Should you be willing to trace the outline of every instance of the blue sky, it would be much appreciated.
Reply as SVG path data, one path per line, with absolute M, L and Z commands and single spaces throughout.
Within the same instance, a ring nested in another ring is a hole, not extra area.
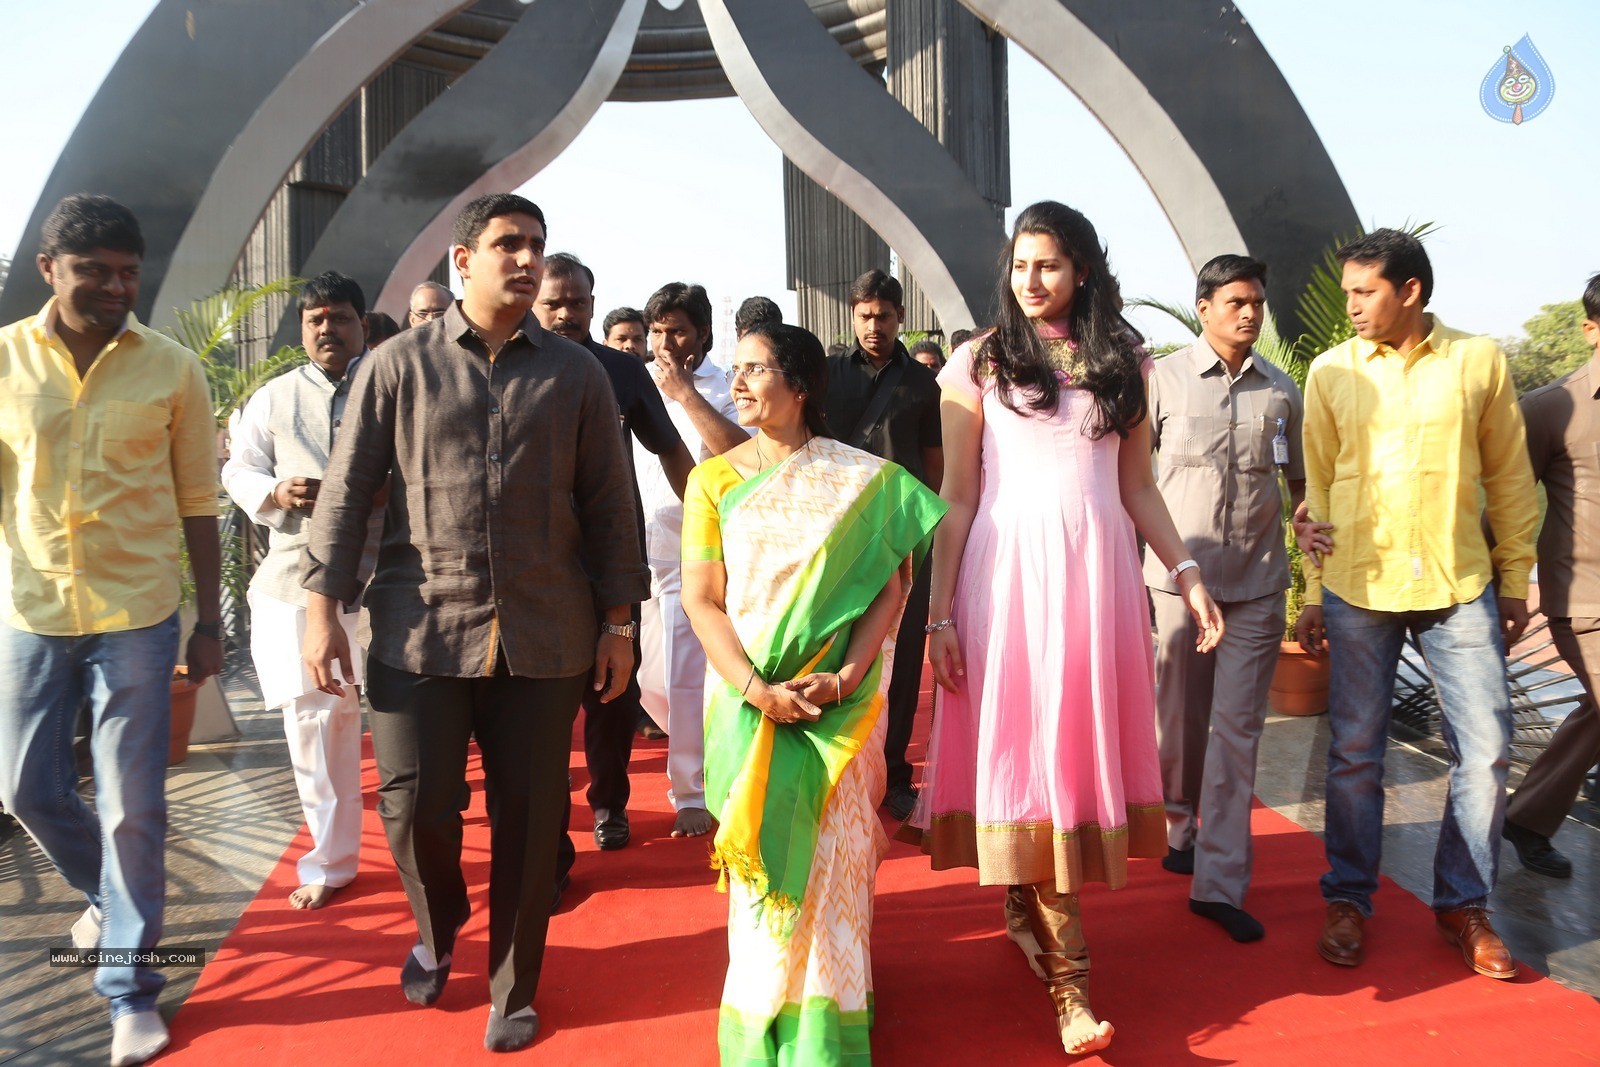
M 1349 0 L 1240 0 L 1240 7 L 1294 89 L 1332 156 L 1363 222 L 1371 226 L 1430 220 L 1440 227 L 1429 243 L 1437 278 L 1433 310 L 1460 328 L 1509 337 L 1543 304 L 1577 297 L 1587 276 L 1600 269 L 1600 216 L 1591 205 L 1600 170 L 1600 68 L 1592 54 L 1600 33 L 1600 5 L 1589 0 L 1547 0 L 1514 5 L 1486 0 Z M 607 104 L 563 156 L 524 188 L 549 215 L 552 248 L 577 252 L 597 271 L 597 305 L 640 304 L 659 283 L 677 278 L 703 282 L 717 303 L 763 292 L 793 311 L 793 296 L 784 289 L 781 158 L 737 99 L 670 104 Z M 1163 213 L 1127 157 L 1067 88 L 1014 47 L 1011 69 L 1013 210 L 1044 197 L 1072 203 L 1096 222 L 1127 293 L 1183 302 L 1192 294 L 1193 274 Z M 32 149 L 0 169 L 0 253 L 10 254 L 59 151 L 117 54 L 153 6 L 150 0 L 8 0 L 0 63 L 12 85 L 36 87 L 25 107 L 14 105 L 4 116 L 5 143 Z M 1478 105 L 1477 90 L 1485 71 L 1524 33 L 1530 33 L 1556 77 L 1557 95 L 1547 112 L 1518 128 L 1489 119 Z M 1178 339 L 1180 330 L 1148 313 L 1138 323 L 1157 340 Z M 68 35 L 78 68 L 66 75 L 54 65 Z

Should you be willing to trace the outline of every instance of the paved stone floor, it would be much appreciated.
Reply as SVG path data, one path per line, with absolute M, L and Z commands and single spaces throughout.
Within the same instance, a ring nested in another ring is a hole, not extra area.
M 236 741 L 194 748 L 186 761 L 169 771 L 170 826 L 165 944 L 215 948 L 225 938 L 299 827 L 301 820 L 277 713 L 263 712 L 247 665 L 230 669 L 226 687 L 242 736 Z M 0 845 L 0 1061 L 9 1067 L 105 1064 L 109 1039 L 104 1002 L 93 993 L 88 970 L 48 968 L 45 950 L 68 944 L 67 931 L 84 906 L 27 838 L 19 832 Z M 1575 989 L 1600 997 L 1600 911 L 1594 905 L 1600 869 L 1600 808 L 1585 798 L 1559 836 L 1558 844 L 1575 862 L 1574 879 L 1558 882 L 1522 870 L 1509 848 L 1493 903 L 1496 923 L 1519 959 Z M 1442 803 L 1445 765 L 1429 744 L 1391 741 L 1388 762 L 1384 871 L 1404 888 L 1427 899 L 1431 890 L 1431 861 Z M 1325 717 L 1305 719 L 1274 716 L 1266 723 L 1256 790 L 1263 801 L 1313 831 L 1320 832 L 1327 731 Z M 170 969 L 161 1007 L 170 1016 L 192 988 L 198 972 Z M 1308 951 L 1317 931 L 1307 930 Z

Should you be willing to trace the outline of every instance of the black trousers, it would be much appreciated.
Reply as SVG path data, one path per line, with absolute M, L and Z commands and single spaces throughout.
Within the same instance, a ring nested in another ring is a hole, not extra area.
M 460 864 L 468 739 L 475 736 L 481 753 L 490 830 L 489 957 L 491 1004 L 504 1015 L 532 1004 L 542 964 L 563 814 L 568 800 L 566 781 L 573 722 L 589 672 L 569 678 L 534 679 L 511 676 L 502 658 L 491 678 L 457 678 L 416 675 L 368 658 L 367 684 L 371 732 L 379 775 L 379 812 L 423 942 L 436 957 L 453 951 L 457 928 L 468 913 L 467 889 Z
M 912 734 L 921 685 L 927 638 L 925 631 L 930 605 L 931 561 L 926 559 L 914 579 L 897 635 L 894 661 L 887 701 L 888 718 L 884 744 L 887 771 L 886 786 L 888 791 L 912 785 L 913 768 L 905 757 Z
M 625 810 L 631 794 L 631 785 L 628 775 L 633 739 L 642 710 L 640 691 L 637 681 L 639 658 L 639 643 L 636 635 L 634 642 L 634 666 L 624 692 L 609 703 L 603 703 L 592 685 L 592 678 L 584 685 L 583 701 L 585 755 L 591 782 L 585 796 L 596 821 Z M 575 848 L 570 837 L 571 796 L 568 790 L 558 849 L 556 880 L 568 876 L 575 863 Z M 639 622 L 636 608 L 634 622 Z

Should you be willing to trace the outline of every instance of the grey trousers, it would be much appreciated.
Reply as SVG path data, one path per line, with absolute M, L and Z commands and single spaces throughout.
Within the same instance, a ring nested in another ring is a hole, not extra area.
M 1220 603 L 1226 633 L 1216 649 L 1206 655 L 1195 652 L 1197 628 L 1181 596 L 1151 589 L 1159 640 L 1156 659 L 1157 731 L 1170 848 L 1196 850 L 1191 899 L 1241 907 L 1251 876 L 1252 851 L 1250 825 L 1257 752 L 1285 620 L 1285 601 L 1282 592 L 1247 601 Z
M 1591 618 L 1551 619 L 1549 629 L 1557 649 L 1584 687 L 1584 700 L 1560 725 L 1546 750 L 1535 760 L 1507 806 L 1506 821 L 1546 837 L 1554 836 L 1571 810 L 1588 770 L 1600 760 L 1600 714 L 1595 703 L 1600 686 L 1600 619 Z

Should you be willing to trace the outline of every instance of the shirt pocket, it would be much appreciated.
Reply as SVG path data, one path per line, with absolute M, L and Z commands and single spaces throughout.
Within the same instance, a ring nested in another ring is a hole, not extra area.
M 100 437 L 100 447 L 98 451 L 99 469 L 120 472 L 133 472 L 143 470 L 166 456 L 170 421 L 168 409 L 159 405 L 114 400 L 106 402 Z M 96 453 L 91 450 L 91 459 Z
M 1227 419 L 1215 416 L 1171 415 L 1166 421 L 1163 431 L 1163 446 L 1160 457 L 1162 463 L 1175 467 L 1215 467 L 1219 456 L 1225 456 L 1227 425 Z

